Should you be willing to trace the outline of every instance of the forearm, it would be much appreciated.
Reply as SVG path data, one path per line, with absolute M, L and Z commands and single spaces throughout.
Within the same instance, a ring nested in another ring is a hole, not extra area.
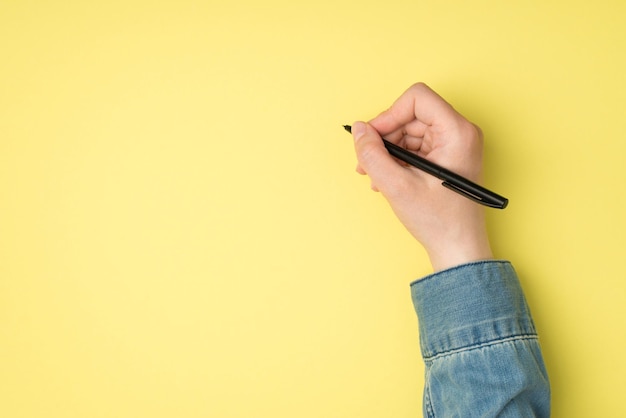
M 549 417 L 550 388 L 534 325 L 516 274 L 509 262 L 485 261 L 463 265 L 437 273 L 415 282 L 411 286 L 413 300 L 419 320 L 421 349 L 426 366 L 426 385 L 424 395 L 424 413 L 426 417 L 468 416 Z

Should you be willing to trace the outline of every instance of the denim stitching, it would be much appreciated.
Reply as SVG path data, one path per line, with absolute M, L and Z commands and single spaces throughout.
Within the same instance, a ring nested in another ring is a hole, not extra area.
M 527 340 L 539 340 L 537 335 L 530 334 L 528 335 L 522 335 L 489 341 L 482 343 L 466 347 L 451 350 L 439 353 L 435 355 L 431 356 L 424 357 L 424 362 L 431 362 L 439 358 L 445 357 L 466 351 L 470 351 L 496 345 L 502 344 L 507 342 Z

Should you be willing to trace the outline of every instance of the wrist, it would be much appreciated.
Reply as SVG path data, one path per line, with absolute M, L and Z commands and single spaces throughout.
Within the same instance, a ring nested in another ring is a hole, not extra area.
M 481 222 L 473 227 L 469 227 L 465 224 L 465 228 L 459 228 L 456 232 L 452 227 L 447 231 L 448 233 L 442 236 L 431 245 L 426 248 L 432 267 L 435 272 L 443 270 L 463 264 L 479 261 L 489 260 L 493 259 L 493 255 L 485 226 Z
M 453 249 L 448 251 L 437 253 L 428 252 L 429 258 L 434 272 L 442 271 L 456 266 L 470 263 L 480 261 L 492 260 L 494 257 L 490 248 L 487 244 L 486 246 L 478 246 Z

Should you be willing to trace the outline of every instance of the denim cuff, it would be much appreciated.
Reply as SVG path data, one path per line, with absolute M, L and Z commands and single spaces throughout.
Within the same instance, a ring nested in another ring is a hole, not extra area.
M 465 264 L 430 275 L 411 283 L 411 293 L 414 306 L 418 316 L 422 356 L 426 361 L 435 357 L 511 339 L 536 337 L 536 330 L 516 273 L 509 261 L 495 261 L 490 260 Z

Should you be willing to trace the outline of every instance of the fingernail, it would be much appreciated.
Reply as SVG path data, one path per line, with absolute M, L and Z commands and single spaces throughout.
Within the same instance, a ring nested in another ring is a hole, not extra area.
M 352 126 L 352 133 L 354 137 L 355 141 L 357 141 L 360 137 L 364 135 L 367 129 L 366 124 L 363 122 L 357 121 L 359 122 L 354 122 Z

